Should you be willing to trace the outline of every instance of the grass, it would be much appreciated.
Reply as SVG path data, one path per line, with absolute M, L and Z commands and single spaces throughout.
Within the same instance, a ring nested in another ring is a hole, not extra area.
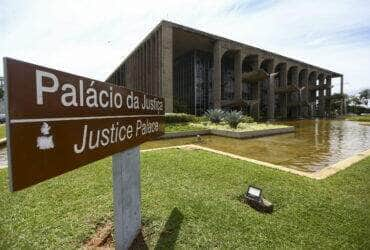
M 366 114 L 368 115 L 348 115 L 346 116 L 346 120 L 354 121 L 365 122 L 370 122 L 370 114 Z
M 173 132 L 188 131 L 203 130 L 201 129 L 193 124 L 194 123 L 166 123 L 165 126 L 165 132 Z
M 220 124 L 216 124 L 209 122 L 202 122 L 200 123 L 180 123 L 166 124 L 166 132 L 192 131 L 197 130 L 216 129 L 220 130 L 239 131 L 237 132 L 246 131 L 250 131 L 270 129 L 288 127 L 284 125 L 283 125 L 264 123 L 259 123 L 255 122 L 249 123 L 240 123 L 236 129 L 232 128 L 227 124 L 224 122 L 218 123 Z
M 202 151 L 172 149 L 142 153 L 142 209 L 144 228 L 144 239 L 149 248 L 167 249 L 176 248 L 182 249 L 205 248 L 233 249 L 260 248 L 318 248 L 327 249 L 370 248 L 370 204 L 369 200 L 370 186 L 370 157 L 363 161 L 323 181 L 317 181 L 276 170 Z M 107 158 L 20 192 L 11 194 L 7 189 L 7 179 L 6 170 L 0 170 L 0 249 L 64 249 L 79 248 L 94 231 L 98 224 L 112 219 L 112 193 L 111 160 Z M 275 204 L 274 214 L 268 215 L 259 213 L 239 201 L 239 198 L 250 184 L 262 187 L 265 197 Z
M 5 138 L 6 137 L 6 133 L 5 124 L 0 124 L 0 139 Z

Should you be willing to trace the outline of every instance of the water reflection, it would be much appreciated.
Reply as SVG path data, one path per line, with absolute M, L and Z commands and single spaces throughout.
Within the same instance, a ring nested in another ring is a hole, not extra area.
M 285 122 L 283 123 L 297 127 L 295 133 L 252 139 L 241 140 L 214 136 L 203 136 L 202 144 L 205 146 L 255 159 L 305 171 L 316 171 L 370 148 L 370 126 L 365 126 L 358 123 L 350 121 L 324 120 L 301 120 Z M 185 144 L 192 143 L 196 143 L 195 138 L 185 138 L 181 139 L 175 139 L 149 142 L 144 144 L 142 148 L 160 147 Z

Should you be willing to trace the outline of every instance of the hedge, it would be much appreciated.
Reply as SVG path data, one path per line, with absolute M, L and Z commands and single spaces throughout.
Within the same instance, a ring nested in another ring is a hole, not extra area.
M 197 121 L 197 117 L 193 115 L 182 113 L 166 113 L 165 116 L 165 123 L 182 123 L 191 122 L 195 122 Z

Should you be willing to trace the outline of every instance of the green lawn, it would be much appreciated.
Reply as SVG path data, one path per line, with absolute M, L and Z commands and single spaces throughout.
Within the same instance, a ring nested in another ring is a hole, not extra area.
M 5 124 L 0 124 L 0 139 L 7 137 L 6 136 Z
M 165 132 L 173 132 L 188 131 L 203 130 L 203 129 L 196 126 L 192 123 L 166 123 L 165 126 Z
M 346 120 L 356 121 L 363 122 L 370 122 L 370 114 L 366 115 L 348 115 L 346 116 Z
M 370 188 L 370 157 L 363 161 L 323 181 L 317 181 L 276 170 L 202 151 L 172 149 L 142 153 L 142 207 L 145 241 L 151 250 L 155 247 L 166 249 L 173 247 L 182 249 L 205 248 L 233 249 L 260 248 L 318 248 L 327 249 L 370 248 L 370 204 L 369 200 Z M 83 241 L 93 233 L 96 225 L 112 218 L 111 159 L 105 159 L 20 192 L 10 194 L 7 188 L 6 170 L 0 170 L 0 249 L 41 249 L 48 248 L 67 249 L 80 247 Z M 249 184 L 261 186 L 266 197 L 275 204 L 276 208 L 272 215 L 258 213 L 238 200 Z

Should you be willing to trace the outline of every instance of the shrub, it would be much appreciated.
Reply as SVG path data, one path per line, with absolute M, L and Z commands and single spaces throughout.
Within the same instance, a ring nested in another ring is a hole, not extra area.
M 166 113 L 165 116 L 165 123 L 179 123 L 194 122 L 197 120 L 196 116 L 188 114 L 182 113 Z
M 207 122 L 210 120 L 204 115 L 202 116 L 195 116 L 195 121 L 193 122 L 202 123 Z
M 231 128 L 237 128 L 238 124 L 242 122 L 243 121 L 243 117 L 242 112 L 238 111 L 231 111 L 227 113 L 226 112 L 225 119 L 227 123 L 228 123 Z
M 247 123 L 253 123 L 254 121 L 254 120 L 251 116 L 245 115 L 244 117 L 243 115 L 242 122 Z
M 221 121 L 224 117 L 225 113 L 220 109 L 210 109 L 205 112 L 205 116 L 213 123 L 219 124 Z
M 180 100 L 179 99 L 174 97 L 173 100 L 173 109 L 174 113 L 186 113 L 189 109 L 188 110 L 188 105 L 184 102 Z

